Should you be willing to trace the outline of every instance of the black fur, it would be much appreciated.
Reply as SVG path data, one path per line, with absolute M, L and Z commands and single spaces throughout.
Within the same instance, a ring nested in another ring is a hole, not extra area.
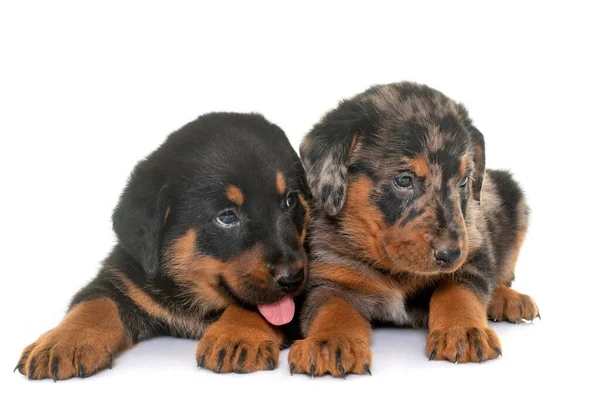
M 302 163 L 281 129 L 258 114 L 212 113 L 200 117 L 171 134 L 163 144 L 135 167 L 114 211 L 112 223 L 119 242 L 104 261 L 97 276 L 73 297 L 69 310 L 94 300 L 107 298 L 115 304 L 125 333 L 120 348 L 154 336 L 166 335 L 199 339 L 231 306 L 243 307 L 245 311 L 256 312 L 257 305 L 268 304 L 301 293 L 303 282 L 292 288 L 279 284 L 282 275 L 307 277 L 307 258 L 304 238 L 308 222 L 308 205 L 310 195 Z M 236 215 L 238 223 L 228 228 L 218 221 L 219 215 L 227 211 Z M 294 338 L 293 324 L 282 328 L 289 340 Z M 41 338 L 34 345 L 51 344 Z M 270 369 L 275 363 L 270 357 L 266 364 Z M 244 357 L 236 365 L 249 363 Z M 203 356 L 203 368 L 210 361 Z M 53 377 L 37 373 L 36 378 Z M 257 363 L 251 367 L 266 367 Z
M 305 214 L 298 203 L 289 214 L 281 210 L 280 201 L 273 186 L 276 171 L 283 171 L 294 183 L 291 189 L 309 196 L 303 167 L 282 130 L 259 115 L 226 113 L 212 113 L 200 117 L 169 136 L 166 142 L 136 166 L 113 214 L 113 223 L 119 242 L 105 262 L 99 276 L 75 296 L 71 306 L 83 300 L 96 297 L 101 289 L 103 295 L 121 298 L 121 291 L 112 282 L 111 271 L 117 270 L 123 273 L 156 302 L 184 315 L 189 301 L 184 286 L 165 272 L 161 262 L 169 245 L 193 227 L 201 238 L 196 243 L 197 252 L 225 262 L 247 250 L 258 241 L 265 244 L 268 261 L 274 264 L 299 257 L 300 248 L 293 238 L 302 228 Z M 219 211 L 233 206 L 224 194 L 224 185 L 238 185 L 247 197 L 243 214 L 249 222 L 240 230 L 218 228 L 212 220 Z M 170 329 L 164 324 L 141 326 L 139 318 L 131 324 L 132 331 L 142 337 L 165 334 L 170 335 L 189 336 L 176 329 Z M 256 304 L 270 300 L 249 300 L 232 292 L 221 290 L 234 302 L 255 309 Z M 216 319 L 221 313 L 217 310 L 202 311 L 209 321 Z M 275 226 L 287 217 L 291 219 L 277 236 Z M 128 309 L 135 313 L 137 308 L 133 306 Z M 167 207 L 171 208 L 165 222 Z

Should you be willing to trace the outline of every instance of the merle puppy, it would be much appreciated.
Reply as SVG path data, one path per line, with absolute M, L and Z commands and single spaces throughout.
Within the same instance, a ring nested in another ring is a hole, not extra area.
M 407 82 L 374 87 L 340 104 L 321 119 L 302 142 L 300 151 L 314 199 L 309 240 L 311 248 L 310 278 L 307 296 L 301 315 L 301 326 L 305 339 L 295 342 L 290 349 L 289 360 L 292 372 L 343 376 L 347 373 L 370 373 L 371 357 L 370 347 L 371 323 L 384 322 L 405 326 L 430 327 L 425 351 L 430 359 L 458 362 L 478 362 L 498 357 L 502 351 L 498 335 L 488 327 L 488 319 L 518 322 L 540 316 L 533 299 L 510 288 L 519 251 L 527 230 L 528 210 L 522 190 L 507 171 L 485 170 L 484 136 L 475 128 L 464 106 L 427 86 Z

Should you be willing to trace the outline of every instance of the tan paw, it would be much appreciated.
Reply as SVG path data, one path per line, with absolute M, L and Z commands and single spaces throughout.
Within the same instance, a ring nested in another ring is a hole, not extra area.
M 447 329 L 430 331 L 427 341 L 426 350 L 430 360 L 448 360 L 456 363 L 477 362 L 482 362 L 486 360 L 497 358 L 501 353 L 501 346 L 500 341 L 496 333 L 492 330 L 488 328 L 473 328 L 454 327 Z
M 104 343 L 103 335 L 85 330 L 81 332 L 74 332 L 67 327 L 60 326 L 42 335 L 38 340 L 24 349 L 16 369 L 22 374 L 30 379 L 40 379 L 51 378 L 55 380 L 62 380 L 74 377 L 86 377 L 100 370 L 112 366 L 113 354 L 108 344 Z
M 508 287 L 500 286 L 494 292 L 494 296 L 488 307 L 487 313 L 489 318 L 494 321 L 505 321 L 518 324 L 524 320 L 533 321 L 536 317 L 541 318 L 538 307 L 533 299 L 529 296 L 518 292 Z
M 197 366 L 219 373 L 245 373 L 263 370 L 272 370 L 277 367 L 281 341 L 279 334 L 267 325 L 254 326 L 234 324 L 224 321 L 218 321 L 210 326 L 199 342 L 196 353 Z M 259 318 L 261 322 L 265 321 Z
M 348 374 L 370 374 L 371 360 L 371 351 L 367 341 L 363 339 L 356 339 L 339 336 L 329 336 L 325 337 L 312 337 L 297 341 L 291 346 L 288 359 L 291 374 L 298 373 L 308 374 L 314 377 L 329 374 L 335 377 L 344 377 Z

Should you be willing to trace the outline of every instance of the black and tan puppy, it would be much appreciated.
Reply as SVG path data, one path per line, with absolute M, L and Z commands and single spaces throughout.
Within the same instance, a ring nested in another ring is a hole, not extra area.
M 502 350 L 496 332 L 488 328 L 487 318 L 517 322 L 539 316 L 538 308 L 532 299 L 511 289 L 517 257 L 527 229 L 528 210 L 521 189 L 506 171 L 485 170 L 484 137 L 473 125 L 464 107 L 427 86 L 410 83 L 401 83 L 374 87 L 340 104 L 317 123 L 302 143 L 300 149 L 314 201 L 309 239 L 311 250 L 310 286 L 301 316 L 303 339 L 291 345 L 289 360 L 292 372 L 343 376 L 347 373 L 370 373 L 371 355 L 369 346 L 372 322 L 386 322 L 403 326 L 430 327 L 426 350 L 430 359 L 445 359 L 455 362 L 478 362 L 498 357 Z
M 290 322 L 294 314 L 293 296 L 302 290 L 307 272 L 307 259 L 304 242 L 308 220 L 307 187 L 303 166 L 282 130 L 257 114 L 213 113 L 200 117 L 169 136 L 165 143 L 136 166 L 114 212 L 113 225 L 119 241 L 105 261 L 97 277 L 76 294 L 63 321 L 24 350 L 16 369 L 31 379 L 84 377 L 110 366 L 118 353 L 142 340 L 162 335 L 200 339 L 196 354 L 198 365 L 219 372 L 246 372 L 277 367 L 279 349 L 284 344 L 284 332 L 277 326 Z

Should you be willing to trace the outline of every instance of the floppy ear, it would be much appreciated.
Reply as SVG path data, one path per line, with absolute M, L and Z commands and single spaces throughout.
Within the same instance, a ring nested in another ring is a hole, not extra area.
M 469 130 L 470 132 L 473 149 L 474 167 L 475 170 L 473 174 L 473 185 L 472 187 L 474 199 L 479 202 L 481 201 L 481 194 L 485 173 L 485 147 L 484 136 L 478 129 L 471 125 Z
M 464 122 L 468 131 L 472 148 L 474 162 L 473 185 L 472 184 L 473 197 L 476 201 L 481 202 L 481 193 L 485 175 L 485 143 L 483 134 L 474 126 L 466 108 L 463 104 L 457 103 L 457 110 Z
M 113 228 L 118 238 L 120 244 L 136 261 L 140 263 L 148 277 L 154 278 L 159 270 L 160 245 L 161 235 L 168 206 L 166 178 L 146 160 L 138 164 L 131 175 L 127 185 L 122 194 L 119 202 L 113 213 Z
M 347 180 L 347 169 L 352 149 L 359 134 L 364 128 L 369 119 L 364 107 L 354 100 L 344 100 L 333 110 L 328 113 L 317 123 L 300 144 L 300 155 L 305 167 L 309 186 L 314 197 L 328 215 L 333 216 L 337 214 L 343 206 L 346 198 Z

